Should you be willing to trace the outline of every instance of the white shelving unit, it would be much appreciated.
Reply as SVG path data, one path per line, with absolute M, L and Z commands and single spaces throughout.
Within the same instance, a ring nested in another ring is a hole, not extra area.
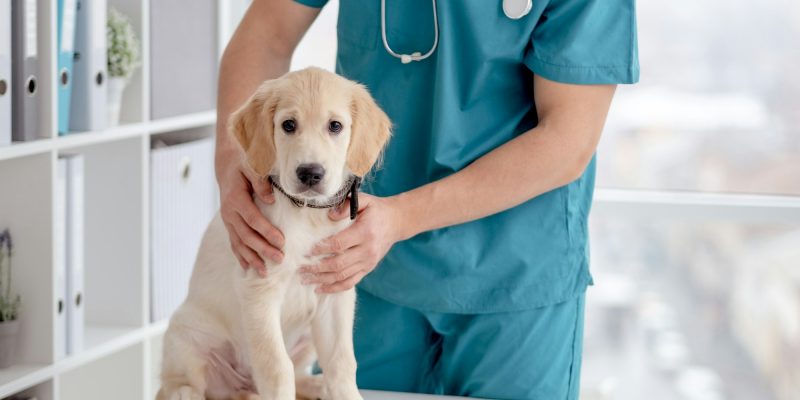
M 160 355 L 160 339 L 166 328 L 166 321 L 151 323 L 149 313 L 149 203 L 150 173 L 149 169 L 151 136 L 189 130 L 209 136 L 217 116 L 212 110 L 156 120 L 150 119 L 150 17 L 150 0 L 107 0 L 110 7 L 116 7 L 130 18 L 141 41 L 142 63 L 125 92 L 120 126 L 108 129 L 57 136 L 56 61 L 56 0 L 38 0 L 38 42 L 41 58 L 41 105 L 43 128 L 40 140 L 0 146 L 0 227 L 9 227 L 15 240 L 13 267 L 14 288 L 22 297 L 21 324 L 16 365 L 0 370 L 0 398 L 22 394 L 33 394 L 40 400 L 117 399 L 151 399 L 158 387 L 156 380 Z M 55 258 L 53 247 L 55 241 L 54 214 L 57 157 L 63 153 L 81 153 L 85 159 L 85 234 L 86 254 L 85 277 L 86 324 L 85 349 L 61 359 L 55 357 Z M 218 43 L 210 43 L 221 52 L 247 2 L 243 0 L 217 0 L 217 24 L 209 26 Z

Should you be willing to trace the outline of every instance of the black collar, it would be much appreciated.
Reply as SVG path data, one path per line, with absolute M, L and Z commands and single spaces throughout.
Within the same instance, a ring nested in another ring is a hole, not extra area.
M 344 203 L 347 199 L 349 194 L 350 200 L 350 219 L 355 220 L 358 210 L 358 192 L 361 182 L 361 178 L 352 174 L 337 192 L 325 203 L 319 203 L 296 197 L 289 194 L 280 186 L 277 179 L 272 176 L 268 176 L 268 180 L 271 185 L 290 200 L 296 207 L 320 208 L 320 209 L 337 207 Z

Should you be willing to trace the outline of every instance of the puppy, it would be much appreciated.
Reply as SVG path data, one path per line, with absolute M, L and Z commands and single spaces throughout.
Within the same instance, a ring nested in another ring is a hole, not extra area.
M 352 220 L 330 221 L 326 206 L 341 203 L 354 184 L 354 177 L 364 176 L 376 161 L 390 135 L 390 121 L 363 86 L 321 69 L 310 68 L 262 83 L 250 100 L 230 117 L 229 129 L 244 151 L 244 162 L 257 175 L 274 183 L 276 203 L 267 205 L 254 198 L 259 210 L 285 235 L 284 258 L 280 266 L 267 263 L 268 277 L 260 278 L 254 270 L 242 271 L 230 247 L 227 232 L 219 214 L 210 222 L 201 244 L 186 299 L 172 317 L 165 335 L 159 400 L 232 399 L 293 399 L 297 396 L 314 399 L 361 399 L 356 384 L 356 365 L 352 341 L 355 294 L 353 289 L 333 294 L 316 294 L 313 287 L 301 284 L 298 267 L 318 261 L 307 256 L 314 244 L 348 226 Z M 317 357 L 324 375 L 309 376 L 310 365 Z

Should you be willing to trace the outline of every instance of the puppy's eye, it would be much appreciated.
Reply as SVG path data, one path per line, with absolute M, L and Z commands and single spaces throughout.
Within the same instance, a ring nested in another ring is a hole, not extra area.
M 332 133 L 336 134 L 340 133 L 343 127 L 341 123 L 337 121 L 331 121 L 329 124 L 329 131 Z
M 294 133 L 296 129 L 296 121 L 292 119 L 289 119 L 282 122 L 282 128 L 287 134 Z

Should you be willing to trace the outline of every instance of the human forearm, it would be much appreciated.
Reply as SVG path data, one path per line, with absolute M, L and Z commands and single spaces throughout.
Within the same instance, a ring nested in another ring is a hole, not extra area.
M 404 239 L 426 231 L 478 219 L 518 205 L 548 191 L 570 183 L 581 175 L 595 151 L 614 90 L 614 86 L 573 87 L 537 80 L 537 103 L 539 107 L 540 123 L 537 127 L 519 136 L 480 158 L 459 172 L 437 181 L 391 198 L 398 216 L 398 239 Z
M 402 240 L 426 231 L 475 220 L 513 207 L 550 190 L 565 185 L 578 177 L 588 161 L 585 155 L 580 155 L 556 137 L 555 131 L 540 127 L 522 135 L 480 158 L 461 171 L 440 180 L 396 196 L 394 201 L 405 223 L 400 234 Z M 590 143 L 583 143 L 586 148 L 590 147 Z
M 227 121 L 230 114 L 238 108 L 255 90 L 262 81 L 280 76 L 288 70 L 289 58 L 274 55 L 271 50 L 257 45 L 248 38 L 237 43 L 232 41 L 226 50 L 220 65 L 220 75 L 218 88 L 216 140 L 217 149 L 216 154 L 216 162 L 217 174 L 219 178 L 221 164 L 226 163 L 232 155 L 238 155 L 239 150 L 235 143 L 227 132 Z

